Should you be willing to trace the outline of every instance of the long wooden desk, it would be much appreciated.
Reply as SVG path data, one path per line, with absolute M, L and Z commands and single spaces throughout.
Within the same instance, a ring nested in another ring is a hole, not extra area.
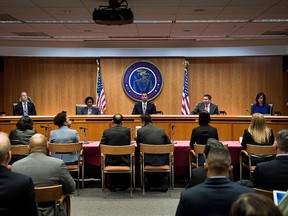
M 188 179 L 189 165 L 189 153 L 191 149 L 188 140 L 176 140 L 177 144 L 175 144 L 174 153 L 174 160 L 175 174 L 176 178 L 177 176 L 183 179 Z M 99 141 L 97 142 L 89 142 L 89 144 L 84 144 L 83 147 L 84 149 L 85 165 L 88 165 L 90 168 L 89 172 L 92 173 L 100 175 L 100 158 Z M 239 163 L 239 153 L 241 150 L 241 144 L 237 141 L 223 141 L 223 144 L 228 144 L 228 148 L 230 152 L 232 160 L 232 164 L 236 164 Z M 139 150 L 140 149 L 136 148 L 136 163 L 138 162 L 139 164 L 139 154 Z M 135 167 L 139 167 L 139 165 Z M 93 171 L 90 170 L 92 169 Z
M 174 128 L 174 140 L 190 140 L 191 133 L 192 129 L 198 126 L 198 115 L 190 115 L 186 116 L 180 115 L 153 115 L 152 117 L 154 125 L 164 129 L 169 137 L 172 138 L 172 128 Z M 73 120 L 72 127 L 78 131 L 81 140 L 84 140 L 84 131 L 79 128 L 81 127 L 87 127 L 87 140 L 100 140 L 104 130 L 112 126 L 112 115 L 74 115 L 70 116 L 68 113 L 70 120 Z M 220 140 L 227 140 L 238 141 L 240 136 L 242 136 L 244 129 L 248 127 L 252 116 L 239 116 L 217 115 L 211 115 L 211 125 L 217 128 Z M 43 126 L 51 127 L 47 132 L 49 137 L 50 130 L 58 128 L 53 123 L 54 116 L 31 116 L 34 122 L 35 129 L 40 133 L 45 133 L 45 129 L 40 127 Z M 288 116 L 265 116 L 268 127 L 272 128 L 275 134 L 281 129 L 288 128 Z M 20 116 L 0 116 L 0 130 L 8 133 L 16 127 L 16 122 L 19 120 Z M 123 125 L 130 128 L 132 132 L 131 135 L 133 138 L 135 131 L 135 127 L 141 125 L 140 119 L 139 115 L 124 115 Z

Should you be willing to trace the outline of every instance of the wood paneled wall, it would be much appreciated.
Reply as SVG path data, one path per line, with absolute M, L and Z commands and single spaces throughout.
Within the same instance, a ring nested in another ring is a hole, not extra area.
M 265 91 L 267 98 L 267 103 L 274 103 L 274 110 L 281 111 L 282 115 L 288 115 L 288 109 L 286 105 L 288 101 L 288 72 L 282 72 L 282 56 L 265 56 L 261 57 L 196 57 L 186 59 L 190 62 L 188 70 L 189 76 L 189 88 L 191 111 L 197 102 L 201 102 L 203 94 L 208 93 L 212 95 L 212 101 L 218 104 L 220 110 L 224 110 L 230 115 L 249 115 L 250 104 L 254 102 L 256 94 L 260 91 Z M 0 111 L 5 111 L 7 115 L 12 115 L 12 104 L 18 100 L 21 91 L 25 90 L 32 98 L 36 106 L 38 115 L 54 115 L 65 109 L 70 115 L 75 114 L 75 104 L 84 102 L 86 96 L 93 96 L 96 101 L 96 78 L 97 71 L 96 58 L 62 58 L 50 57 L 46 58 L 38 57 L 5 57 L 4 73 L 0 74 L 1 86 Z M 166 114 L 176 115 L 181 114 L 180 109 L 184 75 L 183 58 L 154 58 L 101 58 L 101 73 L 106 96 L 107 108 L 105 114 L 113 114 L 119 112 L 123 114 L 131 114 L 135 102 L 126 95 L 122 87 L 122 76 L 127 67 L 135 61 L 146 60 L 153 62 L 161 71 L 163 78 L 163 88 L 159 96 L 153 100 L 158 110 L 162 110 Z

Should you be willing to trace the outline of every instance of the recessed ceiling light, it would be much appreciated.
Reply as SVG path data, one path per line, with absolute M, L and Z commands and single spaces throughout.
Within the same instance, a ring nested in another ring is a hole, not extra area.
M 202 9 L 196 9 L 193 11 L 198 12 L 202 12 L 206 10 Z
M 68 14 L 72 13 L 72 11 L 70 10 L 62 10 L 61 12 Z

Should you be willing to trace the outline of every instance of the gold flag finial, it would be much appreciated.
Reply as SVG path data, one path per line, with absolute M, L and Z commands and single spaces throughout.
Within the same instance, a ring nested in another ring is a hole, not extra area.
M 100 69 L 100 64 L 99 59 L 96 59 L 97 67 L 97 71 L 101 70 Z
M 189 61 L 185 59 L 183 63 L 183 64 L 185 68 L 186 69 L 187 69 L 189 65 Z

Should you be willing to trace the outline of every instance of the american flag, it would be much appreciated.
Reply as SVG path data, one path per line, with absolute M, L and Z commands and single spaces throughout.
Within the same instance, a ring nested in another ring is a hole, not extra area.
M 106 101 L 103 85 L 101 77 L 100 69 L 98 68 L 97 85 L 97 106 L 99 109 L 101 113 L 102 114 L 103 114 L 106 108 Z
M 189 93 L 188 80 L 188 76 L 187 69 L 185 69 L 184 72 L 184 82 L 182 96 L 182 97 L 181 114 L 184 115 L 189 115 L 190 113 L 190 108 Z

